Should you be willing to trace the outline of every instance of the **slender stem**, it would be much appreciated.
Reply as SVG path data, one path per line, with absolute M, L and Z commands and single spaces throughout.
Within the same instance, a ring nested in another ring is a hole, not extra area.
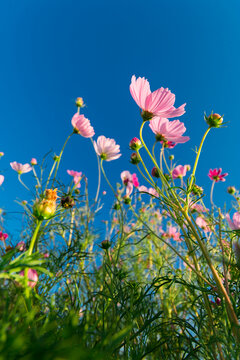
M 165 152 L 163 150 L 163 159 L 166 167 L 169 173 L 171 174 L 171 171 L 167 163 L 165 156 Z
M 148 179 L 143 173 L 140 168 L 138 164 L 137 165 L 138 170 L 145 180 L 151 185 L 153 185 L 152 182 L 151 183 Z
M 31 255 L 34 247 L 35 241 L 36 241 L 39 230 L 42 223 L 42 220 L 37 220 L 37 224 L 32 237 L 28 251 L 28 254 Z
M 164 146 L 162 146 L 160 153 L 160 168 L 163 173 L 163 164 L 162 163 L 164 150 Z
M 68 247 L 70 247 L 72 238 L 73 230 L 74 223 L 75 213 L 75 209 L 73 209 L 71 215 L 70 230 L 69 234 Z
M 67 143 L 71 137 L 74 133 L 74 130 L 67 138 L 63 146 L 59 156 L 55 161 L 57 162 L 57 164 L 53 180 L 52 181 L 52 185 L 53 185 L 57 174 L 60 163 L 62 156 L 64 150 Z
M 157 143 L 157 141 L 155 141 L 152 148 L 152 153 L 155 160 L 157 162 L 155 154 L 155 147 Z
M 102 164 L 103 160 L 102 158 L 100 163 L 101 169 L 105 179 L 113 192 L 116 198 L 118 199 L 117 193 L 116 195 L 114 188 L 113 190 L 113 188 L 106 175 Z
M 189 191 L 191 191 L 191 189 L 195 175 L 199 159 L 200 154 L 202 149 L 202 147 L 207 135 L 209 132 L 211 128 L 209 127 L 204 134 L 199 147 L 195 161 L 193 169 L 191 176 L 189 187 Z M 188 206 L 189 196 L 190 193 L 188 191 L 187 195 L 186 206 L 186 210 L 188 210 Z
M 38 177 L 35 170 L 34 166 L 32 166 L 33 173 L 37 181 L 38 186 L 40 189 L 41 185 L 39 181 Z
M 213 198 L 213 193 L 215 182 L 214 180 L 212 183 L 210 195 L 210 200 L 212 207 L 214 207 Z
M 152 185 L 155 184 L 149 172 L 148 171 L 144 162 L 142 159 L 142 158 L 138 150 L 137 149 L 137 153 L 140 160 L 144 168 L 144 169 L 148 176 L 150 180 L 150 182 Z
M 31 190 L 25 185 L 21 179 L 21 174 L 18 174 L 18 179 L 21 184 L 29 191 Z
M 98 185 L 96 194 L 95 199 L 95 203 L 97 203 L 98 198 L 100 189 L 101 181 L 101 173 L 100 162 L 99 157 L 96 152 L 97 159 L 98 165 Z M 94 144 L 92 137 L 91 140 L 92 144 Z

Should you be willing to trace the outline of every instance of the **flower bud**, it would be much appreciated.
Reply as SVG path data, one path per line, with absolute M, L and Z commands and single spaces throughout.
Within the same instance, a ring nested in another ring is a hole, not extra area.
M 0 157 L 4 156 L 4 152 L 0 152 Z
M 30 162 L 32 166 L 33 166 L 37 165 L 37 161 L 36 158 L 32 158 Z
M 229 186 L 227 189 L 228 194 L 233 195 L 235 194 L 236 190 L 234 186 Z
M 103 240 L 101 243 L 101 248 L 105 250 L 108 250 L 111 246 L 111 244 L 109 240 Z
M 199 196 L 203 194 L 203 188 L 195 184 L 192 186 L 192 187 L 191 191 L 193 195 Z
M 121 209 L 121 205 L 117 202 L 116 202 L 113 207 L 114 210 L 120 210 Z
M 135 151 L 140 149 L 142 146 L 141 142 L 138 138 L 134 137 L 130 142 L 129 145 L 130 149 Z
M 55 161 L 59 161 L 60 157 L 56 155 L 54 155 L 53 160 Z
M 163 174 L 166 180 L 169 181 L 170 181 L 171 178 L 169 174 L 165 173 L 166 174 Z
M 216 305 L 218 305 L 218 307 L 221 303 L 221 298 L 217 297 L 216 300 Z
M 124 203 L 127 205 L 129 205 L 131 202 L 131 198 L 129 196 L 125 195 L 123 198 Z
M 76 106 L 81 108 L 82 107 L 84 106 L 84 102 L 82 97 L 78 97 L 75 101 Z
M 155 167 L 153 167 L 151 171 L 152 176 L 158 178 L 160 178 L 160 174 L 159 170 Z
M 140 163 L 140 159 L 137 153 L 133 153 L 131 154 L 130 163 L 131 163 L 135 165 L 139 164 Z
M 170 161 L 174 160 L 174 155 L 170 155 L 169 158 Z
M 217 128 L 220 127 L 223 121 L 223 116 L 220 115 L 216 113 L 214 113 L 207 117 L 205 114 L 204 118 L 205 116 L 205 120 L 209 126 L 209 127 L 213 127 Z
M 45 195 L 42 200 L 38 199 L 36 201 L 33 207 L 33 212 L 34 216 L 40 220 L 47 219 L 51 218 L 55 213 L 57 204 L 56 205 L 57 195 L 57 189 L 51 190 L 53 189 L 46 189 L 45 194 Z

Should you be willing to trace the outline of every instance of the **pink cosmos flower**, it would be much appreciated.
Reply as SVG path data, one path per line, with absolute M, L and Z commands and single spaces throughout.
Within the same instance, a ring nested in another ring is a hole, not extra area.
M 93 128 L 91 125 L 89 120 L 82 115 L 76 113 L 73 117 L 71 122 L 75 132 L 78 134 L 82 135 L 84 137 L 89 138 L 93 137 L 95 133 Z
M 97 154 L 98 155 L 99 155 L 102 160 L 110 161 L 116 159 L 117 159 L 122 155 L 118 152 L 120 152 L 120 146 L 116 144 L 115 140 L 113 139 L 107 138 L 103 135 L 98 137 L 97 141 L 98 142 L 94 141 L 94 148 Z
M 181 241 L 180 234 L 181 236 L 180 232 L 177 231 L 177 228 L 170 225 L 168 228 L 168 231 L 164 233 L 163 234 L 164 237 L 173 238 L 173 240 L 177 241 Z
M 0 232 L 0 240 L 3 241 L 4 241 L 8 238 L 8 234 L 4 233 L 1 231 Z
M 31 165 L 33 166 L 37 165 L 37 161 L 36 158 L 32 158 L 30 162 Z
M 82 172 L 78 172 L 73 170 L 67 170 L 67 173 L 71 176 L 73 176 L 73 180 L 75 185 L 75 188 L 79 188 L 81 187 L 80 183 L 82 175 Z
M 197 216 L 196 223 L 197 225 L 206 232 L 211 232 L 211 229 L 205 219 L 199 216 L 198 218 Z
M 14 170 L 20 175 L 24 173 L 27 173 L 31 171 L 32 169 L 32 167 L 27 163 L 23 165 L 23 164 L 15 162 L 11 162 L 10 165 L 12 168 Z
M 190 170 L 190 165 L 186 165 L 182 166 L 183 165 L 179 165 L 173 169 L 172 174 L 173 179 L 181 178 L 185 176 L 186 176 L 186 172 Z
M 45 258 L 49 258 L 50 254 L 47 252 L 42 256 Z
M 184 104 L 177 109 L 173 106 L 175 102 L 175 95 L 171 93 L 171 91 L 162 87 L 155 91 L 151 93 L 149 82 L 144 78 L 139 77 L 137 80 L 134 74 L 131 79 L 130 92 L 133 98 L 137 104 L 143 111 L 143 116 L 147 115 L 146 121 L 157 115 L 163 117 L 170 118 L 183 115 L 185 112 L 184 108 L 186 104 Z
M 4 176 L 2 175 L 0 175 L 0 187 L 4 181 Z
M 31 269 L 29 268 L 27 273 L 28 279 L 31 281 L 28 281 L 28 286 L 32 288 L 34 288 L 36 286 L 38 279 L 38 275 L 36 271 L 37 270 Z M 24 270 L 19 273 L 20 276 L 25 276 L 25 272 Z
M 132 193 L 133 189 L 133 186 L 138 187 L 139 185 L 138 179 L 136 174 L 132 174 L 128 171 L 123 171 L 120 176 L 123 183 L 126 187 L 126 195 L 128 196 Z
M 25 251 L 26 251 L 26 245 L 24 241 L 20 241 L 16 246 L 17 249 L 22 252 Z
M 217 182 L 221 181 L 225 181 L 224 176 L 225 178 L 228 174 L 229 173 L 225 173 L 221 174 L 222 170 L 222 168 L 216 169 L 218 168 L 211 170 L 210 168 L 208 175 L 211 180 Z
M 208 209 L 206 209 L 200 204 L 195 203 L 191 205 L 190 208 L 190 209 L 193 213 L 195 211 L 199 213 L 200 213 L 208 211 Z
M 141 185 L 138 189 L 140 193 L 141 192 L 147 193 L 154 196 L 155 197 L 159 197 L 159 195 L 157 191 L 153 188 L 152 187 L 148 189 L 147 187 L 142 185 L 142 187 Z
M 229 226 L 232 230 L 240 230 L 240 214 L 239 212 L 235 212 L 233 215 L 233 221 L 230 220 L 230 217 L 228 213 L 226 216 L 226 218 L 228 222 Z
M 169 121 L 167 118 L 159 117 L 155 117 L 150 121 L 149 125 L 151 129 L 156 135 L 156 140 L 166 142 L 171 142 L 169 145 L 172 146 L 172 142 L 174 143 L 183 143 L 187 142 L 190 138 L 186 136 L 182 136 L 182 135 L 186 130 L 186 129 L 183 123 L 178 120 Z

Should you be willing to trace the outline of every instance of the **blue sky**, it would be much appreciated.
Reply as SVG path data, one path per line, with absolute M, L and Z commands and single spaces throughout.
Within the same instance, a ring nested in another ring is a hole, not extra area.
M 141 122 L 138 109 L 129 92 L 130 78 L 134 74 L 147 77 L 153 90 L 162 86 L 170 88 L 176 95 L 176 106 L 187 103 L 186 114 L 179 119 L 188 127 L 185 135 L 192 137 L 189 142 L 174 149 L 173 153 L 178 164 L 194 164 L 194 147 L 199 144 L 206 127 L 203 116 L 213 111 L 224 115 L 227 128 L 213 129 L 206 141 L 197 173 L 197 182 L 209 194 L 211 183 L 207 176 L 208 169 L 222 167 L 229 175 L 225 183 L 216 184 L 214 197 L 218 206 L 230 199 L 226 192 L 226 186 L 239 184 L 238 154 L 239 118 L 238 112 L 240 73 L 240 35 L 239 22 L 240 4 L 238 0 L 231 0 L 231 5 L 223 0 L 182 0 L 159 0 L 87 1 L 61 0 L 21 1 L 9 0 L 0 2 L 1 57 L 0 62 L 1 80 L 0 84 L 1 148 L 5 155 L 0 162 L 5 181 L 1 189 L 1 207 L 7 211 L 7 220 L 11 222 L 20 216 L 17 212 L 22 210 L 13 200 L 18 199 L 29 199 L 29 195 L 18 182 L 16 174 L 8 165 L 12 160 L 24 163 L 35 157 L 40 161 L 49 150 L 59 153 L 66 137 L 72 130 L 70 121 L 75 111 L 74 99 L 81 95 L 87 105 L 84 109 L 84 115 L 90 119 L 97 136 L 102 135 L 113 138 L 120 144 L 123 156 L 118 160 L 106 164 L 105 169 L 113 184 L 120 180 L 119 173 L 127 169 L 133 172 L 135 168 L 129 164 L 128 144 L 132 137 L 137 136 Z M 75 136 L 67 146 L 61 165 L 60 177 L 66 183 L 70 180 L 65 170 L 72 169 L 84 172 L 89 179 L 90 193 L 95 196 L 97 170 L 96 157 L 89 140 Z M 153 139 L 151 132 L 146 128 L 144 137 L 150 145 Z M 33 184 L 31 174 L 25 174 L 22 179 L 29 185 Z M 109 208 L 112 199 L 108 190 L 108 194 Z M 108 189 L 103 182 L 102 190 Z

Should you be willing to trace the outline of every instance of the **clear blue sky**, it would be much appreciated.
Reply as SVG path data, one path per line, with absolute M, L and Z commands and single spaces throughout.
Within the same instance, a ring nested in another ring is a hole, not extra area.
M 222 114 L 229 127 L 222 129 L 213 129 L 207 139 L 197 173 L 197 182 L 209 193 L 211 183 L 207 176 L 209 168 L 222 167 L 229 175 L 226 182 L 217 184 L 215 188 L 215 199 L 218 205 L 223 205 L 225 199 L 229 199 L 225 188 L 230 185 L 239 186 L 239 144 L 240 117 L 238 111 L 240 96 L 240 31 L 239 24 L 240 4 L 239 0 L 228 2 L 224 0 L 147 0 L 110 1 L 44 0 L 39 1 L 25 0 L 1 0 L 0 9 L 1 55 L 0 60 L 1 81 L 0 86 L 1 148 L 5 155 L 0 162 L 5 181 L 1 189 L 1 207 L 8 211 L 7 218 L 10 222 L 20 215 L 12 213 L 21 210 L 14 199 L 28 199 L 28 195 L 18 182 L 16 174 L 9 166 L 10 161 L 29 162 L 33 156 L 39 160 L 51 149 L 58 154 L 66 137 L 72 130 L 70 120 L 76 110 L 73 99 L 82 95 L 87 105 L 83 112 L 91 121 L 97 135 L 104 135 L 115 139 L 120 145 L 123 156 L 118 160 L 106 164 L 105 168 L 113 184 L 120 180 L 119 173 L 124 170 L 136 170 L 128 161 L 130 154 L 128 147 L 129 140 L 138 134 L 141 121 L 138 108 L 129 93 L 131 75 L 144 76 L 150 81 L 151 88 L 168 87 L 176 96 L 176 106 L 187 103 L 186 114 L 179 119 L 185 123 L 190 141 L 183 145 L 178 145 L 173 151 L 178 164 L 193 164 L 194 158 L 193 148 L 198 145 L 206 128 L 203 115 L 212 111 Z M 89 179 L 90 191 L 94 198 L 97 172 L 96 157 L 89 140 L 75 136 L 67 146 L 61 166 L 60 174 L 63 181 L 70 181 L 65 169 L 83 171 Z M 29 186 L 32 182 L 32 174 L 27 174 L 22 177 Z M 146 129 L 145 136 L 147 141 L 152 142 L 152 133 Z M 108 188 L 103 184 L 102 190 Z

